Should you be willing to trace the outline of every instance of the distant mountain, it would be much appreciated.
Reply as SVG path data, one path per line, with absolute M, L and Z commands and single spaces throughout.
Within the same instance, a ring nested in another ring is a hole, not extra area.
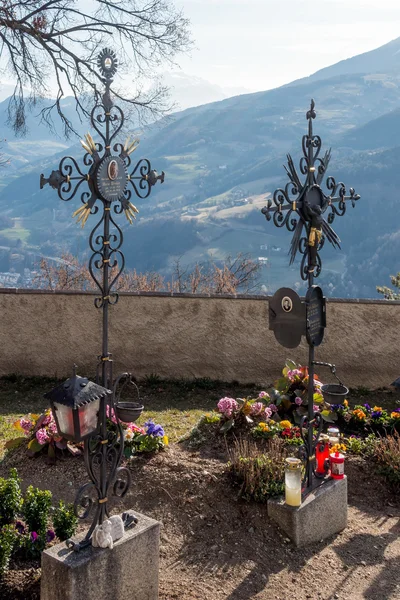
M 341 61 L 333 65 L 326 67 L 307 77 L 293 82 L 288 85 L 297 85 L 298 83 L 313 82 L 338 76 L 354 74 L 386 74 L 400 71 L 400 38 L 396 38 L 390 42 L 378 48 Z
M 399 135 L 400 129 L 400 108 L 390 112 L 368 122 L 364 125 L 349 130 L 341 139 L 343 144 L 352 148 L 362 150 L 392 147 L 400 144 L 400 139 Z
M 183 110 L 187 108 L 203 105 L 213 102 L 222 100 L 231 96 L 248 93 L 247 89 L 239 87 L 235 88 L 224 88 L 218 85 L 213 84 L 201 78 L 188 75 L 181 72 L 173 72 L 169 73 L 165 73 L 163 77 L 163 83 L 169 87 L 172 101 L 177 105 L 177 109 Z
M 397 136 L 400 114 L 400 69 L 396 70 L 395 57 L 400 45 L 400 38 L 376 50 L 325 69 L 308 78 L 277 89 L 232 97 L 185 110 L 147 128 L 135 157 L 148 156 L 155 168 L 166 172 L 166 182 L 156 187 L 149 199 L 135 201 L 141 213 L 133 229 L 124 224 L 127 266 L 141 270 L 152 269 L 167 273 L 176 257 L 189 264 L 213 257 L 218 260 L 238 252 L 248 252 L 255 258 L 263 257 L 262 283 L 271 291 L 283 284 L 302 288 L 297 264 L 289 269 L 287 254 L 290 234 L 266 222 L 260 211 L 270 193 L 288 182 L 282 166 L 289 151 L 297 165 L 301 154 L 301 140 L 308 127 L 305 116 L 311 98 L 315 98 L 317 114 L 313 130 L 322 137 L 324 148 L 332 147 L 332 158 L 328 173 L 356 189 L 363 196 L 354 209 L 350 206 L 344 218 L 336 218 L 333 225 L 342 240 L 342 251 L 336 253 L 326 243 L 322 253 L 324 267 L 321 281 L 329 294 L 344 297 L 376 297 L 375 285 L 388 283 L 388 275 L 399 271 L 400 227 L 397 220 L 400 177 L 400 141 Z M 0 212 L 16 225 L 0 232 L 0 246 L 7 239 L 20 240 L 25 248 L 35 248 L 53 256 L 64 248 L 85 256 L 90 225 L 96 222 L 91 216 L 83 232 L 70 218 L 80 201 L 78 197 L 68 203 L 59 202 L 55 192 L 48 188 L 39 192 L 39 175 L 57 167 L 60 157 L 65 153 L 81 159 L 82 151 L 78 143 L 70 148 L 30 160 L 20 172 L 0 179 Z M 86 124 L 79 127 L 79 131 L 86 132 Z

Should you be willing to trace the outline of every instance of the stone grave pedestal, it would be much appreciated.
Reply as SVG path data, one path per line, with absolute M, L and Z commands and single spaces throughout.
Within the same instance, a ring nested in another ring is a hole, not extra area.
M 344 479 L 338 480 L 332 479 L 317 487 L 309 494 L 300 507 L 287 506 L 282 498 L 268 500 L 268 516 L 273 519 L 294 543 L 298 547 L 320 541 L 343 530 L 347 524 L 347 479 L 345 475 Z
M 108 548 L 103 549 L 90 546 L 78 552 L 70 551 L 63 542 L 42 552 L 41 600 L 158 600 L 159 547 L 160 523 L 135 512 L 139 522 L 136 525 L 126 530 L 124 536 L 115 542 L 112 551 Z M 79 540 L 85 536 L 73 538 Z

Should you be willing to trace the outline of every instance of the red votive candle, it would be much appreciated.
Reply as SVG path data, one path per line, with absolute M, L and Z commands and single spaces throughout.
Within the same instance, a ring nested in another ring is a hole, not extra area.
M 321 474 L 325 474 L 327 471 L 326 464 L 326 460 L 330 461 L 329 460 L 330 453 L 329 444 L 329 438 L 326 434 L 322 434 L 317 444 L 315 453 L 316 459 L 316 473 Z
M 330 454 L 331 476 L 335 479 L 344 479 L 344 455 L 338 452 Z

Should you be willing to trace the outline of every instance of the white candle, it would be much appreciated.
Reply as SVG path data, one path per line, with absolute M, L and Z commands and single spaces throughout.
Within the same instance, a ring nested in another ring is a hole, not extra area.
M 300 506 L 301 504 L 301 488 L 297 487 L 295 488 L 291 488 L 287 486 L 286 485 L 285 492 L 285 501 L 287 505 L 292 506 Z

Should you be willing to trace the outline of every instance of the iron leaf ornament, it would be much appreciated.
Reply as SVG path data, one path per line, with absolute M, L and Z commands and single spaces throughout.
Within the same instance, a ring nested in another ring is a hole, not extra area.
M 318 278 L 322 265 L 319 253 L 327 239 L 334 248 L 340 248 L 340 239 L 331 226 L 336 216 L 344 216 L 347 207 L 346 203 L 350 201 L 353 207 L 360 197 L 352 187 L 347 195 L 345 184 L 337 181 L 331 176 L 327 177 L 325 183 L 328 192 L 324 192 L 321 186 L 325 178 L 331 157 L 331 149 L 325 152 L 324 156 L 320 157 L 322 142 L 321 137 L 313 134 L 313 121 L 316 117 L 315 103 L 312 99 L 310 107 L 305 116 L 308 122 L 308 133 L 302 137 L 302 147 L 303 155 L 300 160 L 299 167 L 300 172 L 306 179 L 302 182 L 290 154 L 287 155 L 287 163 L 284 167 L 290 181 L 286 184 L 285 188 L 279 188 L 275 190 L 273 197 L 261 211 L 269 222 L 272 217 L 274 224 L 278 227 L 286 227 L 293 235 L 289 251 L 291 265 L 293 263 L 298 252 L 303 255 L 300 267 L 300 273 L 303 280 L 309 280 L 310 275 Z M 327 218 L 323 216 L 328 212 Z

